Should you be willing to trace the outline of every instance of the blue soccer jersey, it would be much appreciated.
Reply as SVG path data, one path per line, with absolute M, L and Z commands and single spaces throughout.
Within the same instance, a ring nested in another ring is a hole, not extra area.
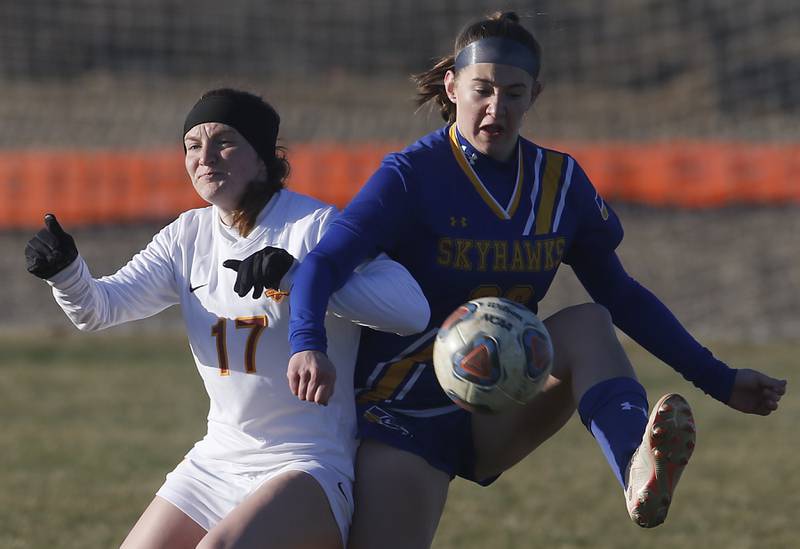
M 432 365 L 432 348 L 437 328 L 454 309 L 469 299 L 486 296 L 501 296 L 517 301 L 536 311 L 562 262 L 570 265 L 594 299 L 608 307 L 619 327 L 702 388 L 723 400 L 730 391 L 733 373 L 686 333 L 664 305 L 625 273 L 614 252 L 623 237 L 622 225 L 572 157 L 520 138 L 511 161 L 500 163 L 476 151 L 452 125 L 429 134 L 401 152 L 390 154 L 329 230 L 319 246 L 306 258 L 313 264 L 297 273 L 296 286 L 314 269 L 327 274 L 326 279 L 292 294 L 291 342 L 293 351 L 308 349 L 325 350 L 324 334 L 318 321 L 324 310 L 328 293 L 344 282 L 348 273 L 365 256 L 383 250 L 406 267 L 418 281 L 431 305 L 431 320 L 425 332 L 407 337 L 367 330 L 362 335 L 356 371 L 357 400 L 362 404 L 374 403 L 423 416 L 446 412 L 453 407 L 437 383 Z M 648 332 L 641 321 L 645 317 L 660 329 Z
M 403 338 L 372 331 L 362 334 L 356 377 L 357 396 L 360 402 L 391 402 L 393 408 L 433 409 L 451 405 L 436 381 L 431 362 L 436 329 L 453 310 L 469 299 L 486 296 L 502 296 L 524 304 L 536 311 L 538 301 L 546 294 L 560 264 L 576 254 L 613 250 L 623 237 L 619 219 L 602 202 L 577 163 L 568 155 L 541 148 L 521 138 L 513 159 L 504 165 L 474 151 L 453 125 L 428 136 L 402 152 L 387 157 L 378 173 L 349 208 L 358 213 L 377 210 L 374 202 L 391 203 L 398 212 L 398 219 L 384 219 L 377 243 L 406 266 L 420 284 L 431 304 L 432 320 L 426 333 Z

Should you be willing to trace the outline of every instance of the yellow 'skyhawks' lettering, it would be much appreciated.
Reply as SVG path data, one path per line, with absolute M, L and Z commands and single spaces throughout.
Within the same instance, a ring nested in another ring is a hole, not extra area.
M 537 272 L 541 270 L 541 241 L 532 242 L 529 240 L 525 240 L 522 244 L 525 249 L 528 261 L 527 264 L 527 270 L 531 272 Z
M 472 265 L 469 259 L 468 252 L 473 248 L 473 241 L 468 239 L 455 239 L 456 249 L 456 255 L 455 260 L 452 265 L 453 268 L 460 270 L 472 270 Z
M 455 239 L 442 237 L 438 243 L 437 265 L 462 271 L 499 272 L 532 272 L 551 271 L 557 269 L 565 254 L 566 241 L 563 237 L 534 240 L 527 239 L 513 240 L 487 240 Z
M 478 266 L 477 270 L 483 272 L 487 270 L 487 254 L 492 241 L 486 240 L 479 240 L 475 241 L 475 245 L 479 254 Z
M 508 246 L 508 241 L 493 241 L 495 256 L 493 271 L 500 272 L 508 270 L 507 268 Z
M 439 240 L 439 253 L 437 257 L 437 263 L 442 266 L 450 266 L 452 259 L 452 240 L 448 238 L 443 238 Z
M 519 241 L 515 240 L 513 243 L 513 257 L 510 269 L 513 272 L 520 272 L 524 271 L 524 263 L 522 255 L 522 248 Z
M 545 270 L 551 270 L 555 267 L 553 254 L 554 248 L 554 240 L 544 240 L 545 252 Z

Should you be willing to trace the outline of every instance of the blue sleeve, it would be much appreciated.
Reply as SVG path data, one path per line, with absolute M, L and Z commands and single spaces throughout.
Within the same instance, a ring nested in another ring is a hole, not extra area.
M 575 257 L 579 260 L 589 255 L 605 255 L 614 251 L 623 239 L 624 234 L 620 220 L 612 208 L 607 205 L 578 163 L 574 161 L 574 166 L 568 198 L 570 210 L 578 221 L 577 233 L 572 244 L 569 248 L 563 262 L 571 265 Z
M 666 306 L 651 292 L 627 274 L 614 251 L 604 255 L 593 254 L 572 261 L 572 267 L 580 281 L 595 301 L 605 306 L 611 314 L 614 324 L 648 351 L 680 373 L 683 377 L 714 398 L 724 403 L 730 400 L 736 371 L 714 357 L 712 353 L 696 341 L 685 329 Z
M 302 262 L 295 274 L 290 294 L 290 304 L 289 341 L 292 354 L 305 350 L 327 351 L 327 344 L 324 326 L 324 320 L 330 296 L 345 283 L 354 269 L 367 258 L 381 251 L 391 250 L 398 236 L 403 234 L 411 209 L 407 207 L 410 200 L 405 176 L 397 164 L 385 160 L 383 164 L 368 181 L 342 213 L 330 226 L 321 240 Z

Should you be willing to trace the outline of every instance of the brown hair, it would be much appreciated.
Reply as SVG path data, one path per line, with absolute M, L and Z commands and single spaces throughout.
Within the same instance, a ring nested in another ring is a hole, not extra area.
M 508 12 L 496 12 L 480 20 L 467 25 L 457 36 L 453 54 L 438 59 L 431 68 L 424 72 L 412 75 L 412 80 L 415 84 L 417 89 L 416 104 L 420 107 L 431 101 L 438 106 L 442 118 L 447 122 L 451 123 L 455 121 L 456 113 L 455 105 L 451 102 L 447 95 L 444 84 L 444 77 L 448 70 L 454 70 L 455 55 L 463 48 L 478 40 L 491 37 L 502 37 L 512 39 L 529 48 L 537 59 L 541 59 L 541 46 L 530 31 L 525 28 L 520 24 L 518 16 L 514 11 Z M 538 77 L 537 73 L 534 78 Z
M 282 146 L 276 146 L 276 151 L 270 162 L 266 162 L 267 177 L 264 181 L 253 180 L 243 194 L 239 204 L 233 212 L 232 221 L 232 226 L 236 228 L 241 236 L 247 236 L 254 227 L 259 213 L 272 197 L 277 192 L 284 188 L 286 179 L 290 172 L 290 165 L 286 157 L 286 149 Z

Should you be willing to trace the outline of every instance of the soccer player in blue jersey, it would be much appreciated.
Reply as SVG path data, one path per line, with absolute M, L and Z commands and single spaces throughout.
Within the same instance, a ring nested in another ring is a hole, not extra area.
M 669 394 L 659 399 L 648 417 L 648 399 L 615 335 L 614 324 L 709 395 L 741 412 L 767 415 L 776 409 L 786 383 L 750 369 L 731 370 L 694 339 L 654 295 L 627 275 L 615 251 L 623 236 L 619 220 L 572 156 L 542 147 L 518 135 L 522 120 L 542 90 L 538 78 L 542 49 L 513 13 L 503 13 L 470 24 L 457 38 L 454 52 L 417 77 L 420 104 L 435 101 L 448 124 L 398 153 L 390 154 L 298 269 L 291 296 L 289 383 L 298 398 L 323 403 L 317 396 L 335 379 L 335 367 L 325 356 L 326 338 L 322 322 L 329 296 L 364 258 L 383 250 L 411 271 L 431 304 L 431 319 L 425 333 L 403 337 L 367 330 L 362 334 L 355 378 L 361 441 L 357 464 L 356 509 L 349 547 L 428 547 L 433 539 L 451 479 L 456 475 L 486 484 L 533 451 L 565 424 L 575 410 L 600 446 L 624 492 L 630 517 L 642 527 L 654 527 L 664 520 L 678 479 L 694 448 L 694 424 L 690 407 L 681 395 Z M 596 303 L 569 307 L 544 320 L 554 343 L 555 365 L 543 391 L 529 405 L 498 416 L 471 414 L 451 404 L 436 381 L 432 365 L 432 348 L 437 328 L 451 311 L 469 299 L 488 295 L 508 297 L 536 310 L 562 262 L 570 266 Z

